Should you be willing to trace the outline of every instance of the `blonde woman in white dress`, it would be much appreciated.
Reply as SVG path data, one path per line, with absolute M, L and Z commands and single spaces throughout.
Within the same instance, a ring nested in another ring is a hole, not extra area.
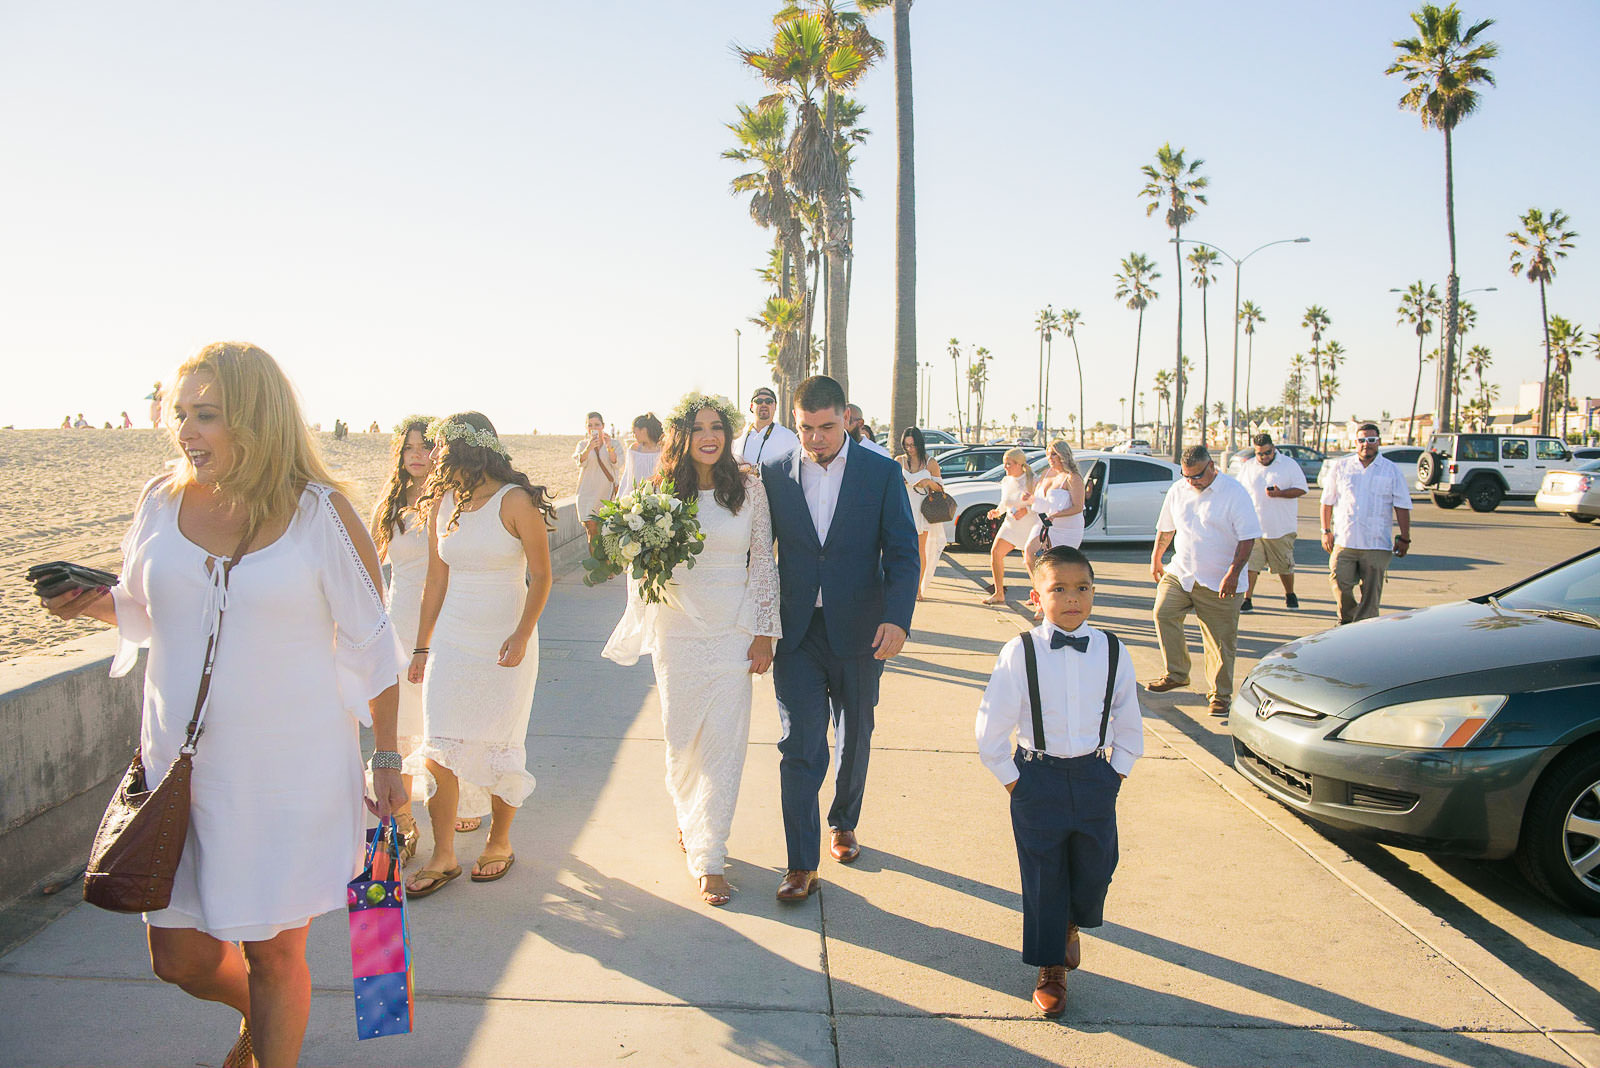
M 1083 513 L 1086 501 L 1085 485 L 1069 442 L 1062 439 L 1051 440 L 1047 451 L 1048 467 L 1034 486 L 1032 508 L 1038 518 L 1038 526 L 1024 550 L 1026 559 L 1031 563 L 1045 547 L 1064 545 L 1076 548 L 1081 544 L 1084 531 Z M 1035 621 L 1043 621 L 1042 606 L 1036 608 Z
M 586 417 L 586 435 L 575 448 L 573 458 L 580 470 L 579 482 L 576 492 L 577 514 L 591 538 L 595 535 L 598 526 L 591 517 L 603 501 L 613 499 L 617 494 L 621 472 L 621 453 L 615 442 L 606 431 L 603 415 L 596 411 L 590 411 Z
M 168 908 L 145 914 L 153 973 L 199 1000 L 223 1003 L 242 1015 L 240 1036 L 224 1065 L 296 1063 L 312 1000 L 306 949 L 310 918 L 346 906 L 346 885 L 362 867 L 366 812 L 359 728 L 370 722 L 377 745 L 372 775 L 378 816 L 385 818 L 404 801 L 396 747 L 397 677 L 405 662 L 379 591 L 378 555 L 359 517 L 329 473 L 286 378 L 270 356 L 253 345 L 218 342 L 181 366 L 167 399 L 167 424 L 181 453 L 173 472 L 146 487 L 123 545 L 123 574 L 116 588 L 51 599 L 44 606 L 60 618 L 88 615 L 117 626 L 121 641 L 111 672 L 120 676 L 135 666 L 138 646 L 147 646 L 140 751 L 148 783 L 158 783 L 184 743 L 209 638 L 220 621 L 212 681 L 193 760 L 189 829 Z M 136 1009 L 113 997 L 98 1021 L 112 1030 L 124 1029 L 115 1014 Z
M 698 518 L 706 539 L 694 567 L 675 570 L 664 604 L 644 605 L 631 581 L 627 611 L 604 648 L 604 655 L 622 665 L 632 665 L 642 652 L 652 656 L 660 699 L 666 744 L 667 788 L 673 802 L 688 867 L 706 905 L 725 906 L 732 891 L 724 876 L 728 841 L 748 746 L 753 674 L 763 674 L 771 667 L 775 639 L 781 637 L 778 609 L 778 580 L 766 492 L 758 475 L 744 473 L 730 447 L 742 419 L 727 399 L 691 394 L 673 415 L 659 474 L 672 481 L 679 500 L 698 502 Z
M 943 523 L 930 523 L 922 514 L 921 505 L 928 493 L 943 488 L 938 462 L 927 456 L 924 436 L 919 427 L 911 426 L 904 430 L 901 437 L 902 451 L 897 459 L 901 466 L 917 534 L 921 564 L 917 601 L 924 600 L 929 579 L 948 540 Z
M 661 458 L 662 424 L 653 413 L 646 413 L 635 418 L 632 425 L 633 443 L 626 450 L 622 467 L 623 471 L 617 493 L 619 499 L 632 493 L 635 488 L 653 475 Z
M 542 489 L 513 467 L 489 420 L 480 413 L 466 411 L 430 425 L 435 467 L 418 505 L 429 514 L 429 562 L 409 679 L 423 684 L 424 741 L 405 763 L 407 772 L 429 775 L 433 785 L 428 807 L 434 842 L 432 856 L 407 885 L 410 896 L 420 898 L 438 891 L 463 872 L 455 856 L 456 817 L 491 815 L 487 843 L 471 869 L 472 882 L 502 879 L 516 861 L 509 837 L 515 812 L 536 786 L 526 767 L 526 737 L 538 671 L 537 624 L 552 582 L 547 525 L 553 512 Z
M 1003 457 L 1006 476 L 1002 479 L 1000 505 L 988 513 L 989 519 L 1002 519 L 991 550 L 991 566 L 994 590 L 982 603 L 992 605 L 1005 604 L 1005 558 L 1016 549 L 1026 547 L 1036 532 L 1040 520 L 1032 508 L 1033 501 L 1034 475 L 1023 448 L 1010 448 Z M 1033 559 L 1024 551 L 1024 561 L 1029 575 L 1033 573 Z

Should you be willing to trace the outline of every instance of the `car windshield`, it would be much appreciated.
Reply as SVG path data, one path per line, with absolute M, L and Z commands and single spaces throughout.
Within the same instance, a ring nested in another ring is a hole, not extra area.
M 1511 589 L 1498 598 L 1497 603 L 1502 607 L 1593 626 L 1600 627 L 1600 552 L 1592 552 Z

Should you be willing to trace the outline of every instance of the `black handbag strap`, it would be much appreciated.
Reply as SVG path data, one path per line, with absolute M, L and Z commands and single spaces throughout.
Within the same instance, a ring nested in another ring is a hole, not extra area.
M 208 638 L 200 683 L 192 716 L 187 726 L 185 743 L 180 749 L 180 754 L 191 755 L 195 752 L 198 740 L 203 732 L 202 719 L 210 689 L 216 649 L 219 640 L 224 609 L 219 601 L 216 620 Z M 254 525 L 248 525 L 233 554 L 219 565 L 222 569 L 221 588 L 226 591 L 231 570 L 243 555 L 255 531 Z
M 1033 748 L 1040 753 L 1046 749 L 1042 715 L 1042 700 L 1038 674 L 1037 655 L 1032 632 L 1027 630 L 1022 635 L 1033 730 Z M 1105 635 L 1108 641 L 1108 661 L 1107 678 L 1099 729 L 1099 742 L 1097 754 L 1104 755 L 1111 711 L 1120 657 L 1120 642 L 1114 634 L 1106 630 Z

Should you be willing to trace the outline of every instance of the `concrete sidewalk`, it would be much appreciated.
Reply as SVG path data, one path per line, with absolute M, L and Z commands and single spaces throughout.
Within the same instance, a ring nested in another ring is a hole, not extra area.
M 514 828 L 518 865 L 504 881 L 478 886 L 463 879 L 411 908 L 418 994 L 416 1035 L 355 1042 L 345 919 L 337 912 L 315 921 L 310 942 L 315 996 L 303 1064 L 917 1064 L 1575 1065 L 1600 1061 L 1594 1029 L 1256 793 L 1210 752 L 1147 706 L 1146 754 L 1121 792 L 1122 858 L 1102 929 L 1084 936 L 1084 967 L 1070 978 L 1068 1012 L 1059 1023 L 1037 1018 L 1028 999 L 1034 972 L 1020 962 L 1020 894 L 1005 795 L 973 754 L 972 715 L 999 645 L 1026 623 L 1016 609 L 979 607 L 965 556 L 945 560 L 907 646 L 885 677 L 858 864 L 845 868 L 824 857 L 823 891 L 801 906 L 779 906 L 772 897 L 784 863 L 777 776 L 777 717 L 769 680 L 757 681 L 752 737 L 727 874 L 740 891 L 724 910 L 703 907 L 675 844 L 651 666 L 620 669 L 598 655 L 623 602 L 620 586 L 586 590 L 571 572 L 558 583 L 540 632 L 541 675 L 528 746 L 539 785 Z M 78 905 L 0 959 L 0 1065 L 218 1064 L 238 1022 L 226 1009 L 195 1003 L 150 977 L 139 922 Z M 1110 566 L 1102 579 L 1103 622 L 1128 639 L 1142 678 L 1157 667 L 1146 600 L 1139 604 L 1136 568 Z M 483 844 L 481 830 L 458 847 L 467 859 Z

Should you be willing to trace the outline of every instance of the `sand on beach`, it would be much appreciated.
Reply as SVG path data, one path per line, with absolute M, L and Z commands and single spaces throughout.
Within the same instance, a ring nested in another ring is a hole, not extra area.
M 80 637 L 105 627 L 93 621 L 61 622 L 44 613 L 22 575 L 31 565 L 60 559 L 117 571 L 121 564 L 120 546 L 141 489 L 177 454 L 165 430 L 0 430 L 0 470 L 13 482 L 12 496 L 0 499 L 0 661 Z M 368 516 L 389 472 L 390 434 L 352 433 L 341 442 L 322 432 L 323 452 L 335 475 L 349 482 L 357 511 Z M 578 471 L 572 460 L 577 436 L 506 435 L 504 441 L 517 467 L 557 498 L 575 493 Z

